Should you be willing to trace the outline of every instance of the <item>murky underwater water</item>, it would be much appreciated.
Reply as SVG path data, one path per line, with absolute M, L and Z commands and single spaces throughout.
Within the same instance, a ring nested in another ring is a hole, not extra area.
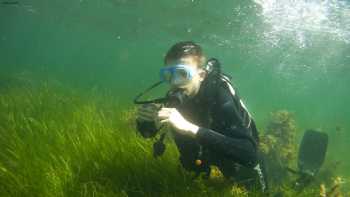
M 329 149 L 326 160 L 341 161 L 340 172 L 346 176 L 350 176 L 350 159 L 348 151 L 350 147 L 350 108 L 348 103 L 350 99 L 350 2 L 343 0 L 312 1 L 272 0 L 237 1 L 227 0 L 218 2 L 206 0 L 153 1 L 131 0 L 102 0 L 26 1 L 0 0 L 0 78 L 12 75 L 39 79 L 52 78 L 70 87 L 83 91 L 94 89 L 107 89 L 120 98 L 126 107 L 130 106 L 133 96 L 158 79 L 158 70 L 162 65 L 162 59 L 167 49 L 177 41 L 193 40 L 202 45 L 208 57 L 216 57 L 222 62 L 224 71 L 232 76 L 241 96 L 256 120 L 259 128 L 264 129 L 272 111 L 284 109 L 293 113 L 297 122 L 299 139 L 305 129 L 312 128 L 319 129 L 329 134 L 330 140 Z

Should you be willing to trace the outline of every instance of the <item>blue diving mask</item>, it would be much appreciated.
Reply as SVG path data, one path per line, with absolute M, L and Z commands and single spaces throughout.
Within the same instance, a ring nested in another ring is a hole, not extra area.
M 195 70 L 195 69 L 190 66 L 185 65 L 181 64 L 180 64 L 173 66 L 169 66 L 162 68 L 161 67 L 160 74 L 161 81 L 166 82 L 167 82 L 170 84 L 177 86 L 185 85 L 192 80 L 193 77 L 196 71 Z

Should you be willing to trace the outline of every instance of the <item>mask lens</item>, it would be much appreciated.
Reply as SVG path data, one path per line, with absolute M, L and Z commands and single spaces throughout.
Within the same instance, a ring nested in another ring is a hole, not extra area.
M 180 69 L 176 69 L 174 73 L 175 78 L 179 81 L 183 81 L 184 82 L 188 81 L 188 74 L 186 70 L 182 68 L 178 68 Z

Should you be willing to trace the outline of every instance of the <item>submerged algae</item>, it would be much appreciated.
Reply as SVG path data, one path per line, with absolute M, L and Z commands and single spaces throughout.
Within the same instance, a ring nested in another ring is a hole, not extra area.
M 296 123 L 291 112 L 283 110 L 277 111 L 271 114 L 271 119 L 267 126 L 265 133 L 261 137 L 260 147 L 262 151 L 266 158 L 266 162 L 267 166 L 268 174 L 272 183 L 280 183 L 287 180 L 286 179 L 288 175 L 287 167 L 295 166 L 296 162 L 297 152 L 296 134 L 297 130 L 296 127 Z
M 328 190 L 325 184 L 321 184 L 320 187 L 320 191 L 319 196 L 322 197 L 341 197 L 345 196 L 341 190 L 341 185 L 345 183 L 344 179 L 341 177 L 338 176 L 333 179 L 333 182 L 330 188 Z M 348 194 L 347 196 L 349 196 Z
M 300 190 L 295 190 L 294 187 L 297 179 L 288 172 L 288 168 L 293 168 L 297 163 L 298 146 L 296 142 L 296 137 L 297 129 L 296 122 L 293 117 L 293 114 L 285 110 L 282 110 L 271 113 L 271 120 L 267 125 L 265 133 L 261 135 L 260 147 L 265 157 L 267 166 L 269 180 L 271 184 L 271 190 L 276 191 L 284 196 L 313 196 L 334 197 L 347 196 L 339 189 L 343 179 L 336 175 L 336 170 L 340 163 L 329 161 L 324 165 L 316 176 L 311 178 L 311 184 Z M 327 185 L 331 186 L 327 190 Z M 317 191 L 317 187 L 321 188 Z

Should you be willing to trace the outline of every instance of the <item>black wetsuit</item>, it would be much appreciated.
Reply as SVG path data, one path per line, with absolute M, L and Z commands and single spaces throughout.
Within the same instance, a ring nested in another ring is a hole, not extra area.
M 210 165 L 215 165 L 221 170 L 225 177 L 233 178 L 237 182 L 250 186 L 258 184 L 262 190 L 266 190 L 266 180 L 263 175 L 262 165 L 260 162 L 258 150 L 258 133 L 254 122 L 250 115 L 226 76 L 222 75 L 214 80 L 208 77 L 203 82 L 197 95 L 176 108 L 183 116 L 187 120 L 200 127 L 198 132 L 195 138 L 184 135 L 177 132 L 173 132 L 175 142 L 180 153 L 180 160 L 182 165 L 185 169 L 200 172 L 210 173 Z M 150 124 L 146 122 L 137 122 L 137 127 L 141 134 L 145 137 L 143 132 Z M 201 165 L 196 165 L 196 159 L 202 160 Z

